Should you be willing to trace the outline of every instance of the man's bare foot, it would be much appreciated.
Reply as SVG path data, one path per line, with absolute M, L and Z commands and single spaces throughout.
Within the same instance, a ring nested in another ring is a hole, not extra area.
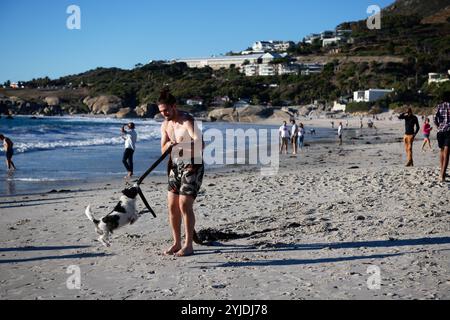
M 173 245 L 172 247 L 165 251 L 164 250 L 164 255 L 169 256 L 169 255 L 173 255 L 178 252 L 180 251 L 181 247 L 181 245 Z
M 183 247 L 182 249 L 175 253 L 175 256 L 178 257 L 186 257 L 194 255 L 194 251 L 193 248 L 189 248 Z

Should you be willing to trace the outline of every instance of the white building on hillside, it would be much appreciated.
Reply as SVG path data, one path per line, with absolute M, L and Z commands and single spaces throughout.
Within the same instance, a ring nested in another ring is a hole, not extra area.
M 265 54 L 261 56 L 262 63 L 269 63 L 276 59 L 280 59 L 284 57 L 286 57 L 277 53 L 265 53 Z
M 383 98 L 394 91 L 394 89 L 368 89 L 370 90 L 360 91 L 355 91 L 353 100 L 356 102 L 373 102 L 379 100 Z
M 435 73 L 430 73 L 429 72 L 428 77 L 429 75 L 428 84 L 437 83 L 441 83 L 445 82 L 450 81 L 450 79 L 445 76 L 445 74 Z M 450 75 L 450 70 L 448 72 Z
M 199 68 L 210 67 L 215 70 L 218 70 L 222 68 L 228 69 L 232 66 L 235 66 L 237 68 L 241 67 L 243 64 L 247 62 L 251 64 L 261 62 L 261 58 L 264 54 L 255 54 L 253 55 L 242 55 L 228 56 L 224 56 L 205 58 L 183 59 L 177 60 L 174 62 L 180 62 L 185 63 L 191 68 Z
M 332 38 L 334 38 L 336 35 L 335 31 L 330 31 L 326 30 L 328 31 L 323 31 L 320 35 L 320 39 L 322 40 Z
M 259 65 L 257 64 L 249 64 L 247 65 L 246 65 L 241 68 L 243 73 L 247 76 L 258 76 L 259 74 Z
M 277 71 L 276 65 L 270 64 L 260 64 L 259 67 L 259 75 L 262 76 L 273 76 L 277 75 L 278 72 Z
M 319 63 L 304 63 L 302 64 L 301 65 L 301 74 L 304 75 L 318 74 L 322 72 L 324 67 L 324 65 Z
M 252 48 L 254 52 L 258 52 L 277 51 L 286 51 L 293 46 L 295 45 L 292 41 L 276 41 L 270 40 L 272 41 L 258 41 L 253 44 Z
M 322 44 L 323 48 L 324 47 L 334 44 L 338 44 L 342 42 L 344 40 L 340 37 L 332 37 L 334 38 L 329 38 L 323 39 Z
M 298 74 L 300 69 L 300 64 L 290 63 L 275 64 L 265 63 L 261 64 L 252 64 L 246 65 L 242 67 L 242 72 L 247 76 L 274 76 L 279 75 Z
M 321 35 L 319 34 L 311 34 L 307 36 L 303 39 L 303 42 L 309 44 L 313 44 L 314 41 L 319 40 L 321 39 Z

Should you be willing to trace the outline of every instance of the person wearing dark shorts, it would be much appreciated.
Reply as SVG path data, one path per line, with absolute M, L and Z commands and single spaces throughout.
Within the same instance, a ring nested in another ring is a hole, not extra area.
M 6 163 L 8 170 L 16 170 L 16 168 L 14 162 L 13 163 L 12 158 L 14 154 L 13 146 L 13 142 L 7 137 L 6 137 L 2 134 L 0 134 L 0 139 L 3 143 L 3 147 L 5 152 L 6 159 Z
M 177 195 L 190 196 L 196 199 L 202 184 L 204 173 L 204 164 L 186 164 L 182 162 L 178 163 L 173 163 L 170 165 L 168 183 L 168 191 L 173 193 Z
M 168 249 L 164 251 L 164 255 L 174 255 L 178 257 L 186 257 L 194 254 L 193 244 L 195 231 L 195 217 L 193 206 L 202 184 L 204 170 L 203 157 L 202 153 L 204 145 L 201 131 L 196 124 L 194 118 L 188 113 L 177 110 L 176 105 L 176 99 L 166 90 L 161 92 L 158 102 L 158 107 L 165 120 L 161 126 L 161 152 L 164 153 L 170 148 L 172 148 L 168 165 L 168 204 L 169 218 L 173 240 L 173 245 Z M 181 231 L 181 225 L 184 221 L 185 233 L 185 240 L 182 244 Z
M 444 99 L 448 102 L 443 102 L 442 104 L 438 105 L 435 116 L 434 121 L 438 129 L 437 137 L 438 143 L 440 150 L 440 181 L 445 183 L 446 179 L 446 173 L 448 166 L 449 161 L 450 145 L 450 103 L 447 101 L 450 101 L 450 92 L 446 92 Z

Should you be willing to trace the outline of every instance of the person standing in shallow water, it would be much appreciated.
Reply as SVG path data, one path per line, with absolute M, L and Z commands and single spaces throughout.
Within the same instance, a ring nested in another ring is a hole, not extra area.
M 6 137 L 2 134 L 0 134 L 0 140 L 3 141 L 3 146 L 5 153 L 6 159 L 6 163 L 8 170 L 16 170 L 16 168 L 12 159 L 14 153 L 13 148 L 13 142 L 7 137 Z
M 419 120 L 413 113 L 411 108 L 408 108 L 407 112 L 402 114 L 398 118 L 401 120 L 405 120 L 405 131 L 404 140 L 405 148 L 407 156 L 407 160 L 406 167 L 410 167 L 414 166 L 413 155 L 413 143 L 417 134 L 420 130 Z
M 169 160 L 168 169 L 168 204 L 169 218 L 174 242 L 172 246 L 163 253 L 166 255 L 174 255 L 178 257 L 183 257 L 193 255 L 194 251 L 193 245 L 195 229 L 195 217 L 193 206 L 201 187 L 204 173 L 204 167 L 202 151 L 203 149 L 203 139 L 201 131 L 196 125 L 193 117 L 188 113 L 177 110 L 176 105 L 176 99 L 167 89 L 161 92 L 158 102 L 158 107 L 165 120 L 161 126 L 161 150 L 163 154 L 170 148 L 172 148 L 171 156 Z M 181 223 L 183 219 L 185 230 L 185 241 L 183 245 L 181 239 Z
M 128 172 L 128 175 L 124 178 L 130 178 L 134 175 L 133 166 L 133 156 L 136 149 L 137 134 L 135 131 L 135 124 L 131 122 L 127 125 L 121 126 L 122 137 L 125 141 L 125 149 L 122 161 L 124 165 Z M 124 127 L 127 126 L 131 130 L 127 132 Z

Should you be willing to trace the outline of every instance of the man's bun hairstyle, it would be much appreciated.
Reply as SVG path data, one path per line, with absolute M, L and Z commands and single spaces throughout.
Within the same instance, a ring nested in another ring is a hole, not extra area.
M 160 93 L 160 96 L 158 100 L 158 104 L 170 105 L 171 106 L 176 104 L 176 100 L 174 96 L 170 93 L 170 89 L 167 87 L 164 87 Z

